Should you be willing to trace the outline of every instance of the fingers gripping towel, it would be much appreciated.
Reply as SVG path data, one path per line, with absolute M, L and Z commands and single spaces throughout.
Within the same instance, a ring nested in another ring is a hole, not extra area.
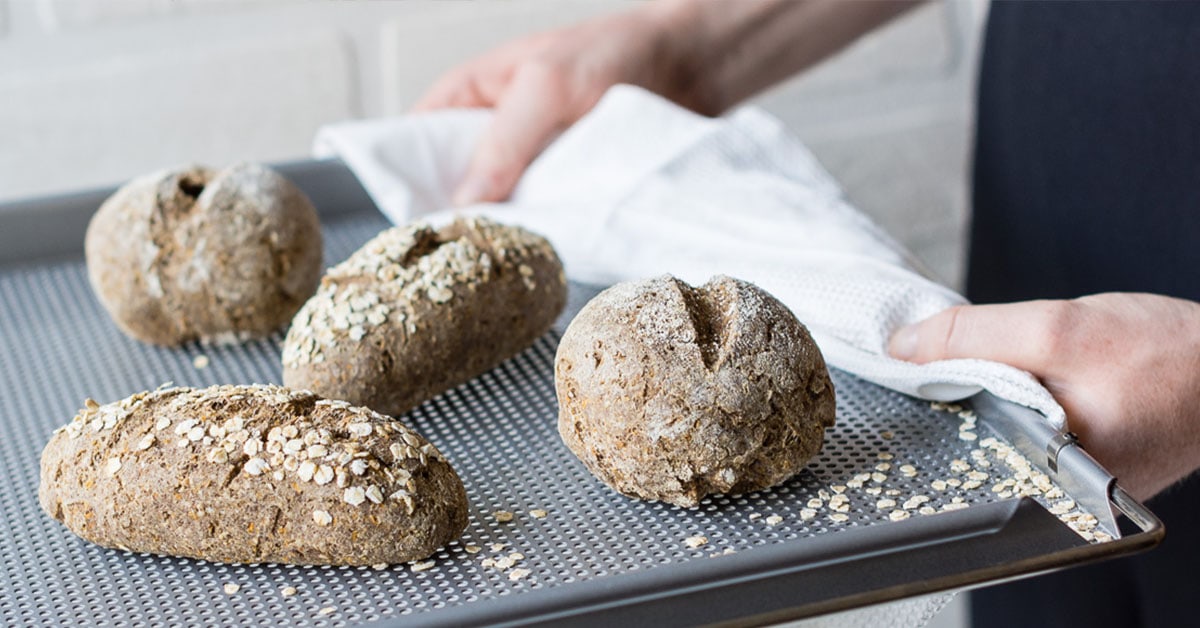
M 829 363 L 872 382 L 920 398 L 942 401 L 962 399 L 983 390 L 1040 412 L 1057 428 L 1065 424 L 1065 413 L 1046 389 L 1027 372 L 985 360 L 949 360 L 920 365 L 895 360 L 886 354 L 887 341 L 894 330 L 965 302 L 959 294 L 922 276 L 917 262 L 895 241 L 846 201 L 839 187 L 808 150 L 775 119 L 753 106 L 716 119 L 699 116 L 638 88 L 623 86 L 612 88 L 595 109 L 557 139 L 529 168 L 509 201 L 451 210 L 450 195 L 465 171 L 475 144 L 491 117 L 488 111 L 466 110 L 341 123 L 321 128 L 314 143 L 317 157 L 339 156 L 360 180 L 383 212 L 397 225 L 421 218 L 440 225 L 458 214 L 485 214 L 547 235 L 562 257 L 568 276 L 581 282 L 606 283 L 670 273 L 692 283 L 702 283 L 717 273 L 755 282 L 784 302 L 808 326 Z

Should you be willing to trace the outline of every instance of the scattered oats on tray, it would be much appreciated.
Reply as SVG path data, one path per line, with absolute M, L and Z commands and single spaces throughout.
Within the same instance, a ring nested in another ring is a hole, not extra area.
M 508 579 L 511 581 L 517 581 L 523 579 L 531 574 L 531 570 L 522 568 L 514 569 L 508 574 Z

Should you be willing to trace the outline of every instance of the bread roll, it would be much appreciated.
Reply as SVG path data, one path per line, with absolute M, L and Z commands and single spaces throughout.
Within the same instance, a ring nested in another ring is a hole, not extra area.
M 111 196 L 94 215 L 87 230 L 85 250 L 90 283 L 103 306 L 123 332 L 141 341 L 162 345 L 176 345 L 195 340 L 217 343 L 236 342 L 268 334 L 283 326 L 314 291 L 320 276 L 322 254 L 321 233 L 315 209 L 303 193 L 282 176 L 259 164 L 240 164 L 219 172 L 197 166 L 162 171 L 133 180 Z
M 297 313 L 285 341 L 282 355 L 284 384 L 363 405 L 396 416 L 512 357 L 548 331 L 566 302 L 566 284 L 560 260 L 546 239 L 518 227 L 505 226 L 483 218 L 464 218 L 438 230 L 422 223 L 384 231 L 326 274 L 315 296 Z
M 822 356 L 806 329 L 783 304 L 753 284 L 719 275 L 697 289 L 669 276 L 614 285 L 588 303 L 565 331 L 555 359 L 555 381 L 560 410 L 557 429 L 566 444 L 596 477 L 625 495 L 695 507 L 707 494 L 748 492 L 773 486 L 797 474 L 821 448 L 824 430 L 835 423 L 835 393 Z
M 223 386 L 204 389 L 175 388 L 140 394 L 102 406 L 90 400 L 72 422 L 56 431 L 42 454 L 39 500 L 43 509 L 83 539 L 106 547 L 232 563 L 274 562 L 300 564 L 361 565 L 397 563 L 424 558 L 460 535 L 467 524 L 467 500 L 461 480 L 437 449 L 403 424 L 370 410 L 275 386 Z

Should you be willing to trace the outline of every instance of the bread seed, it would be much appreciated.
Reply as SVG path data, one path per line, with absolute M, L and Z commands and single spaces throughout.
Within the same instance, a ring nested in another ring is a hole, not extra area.
M 349 487 L 344 490 L 343 498 L 345 502 L 355 506 L 361 505 L 366 499 L 366 492 L 362 487 L 356 486 Z
M 684 541 L 686 545 L 691 548 L 697 548 L 708 544 L 708 538 L 701 535 L 689 537 Z
M 327 511 L 321 510 L 313 510 L 313 519 L 316 524 L 323 526 L 329 525 L 332 521 L 332 516 Z
M 280 593 L 284 597 L 291 597 L 297 595 L 297 589 L 292 586 L 286 586 L 281 589 Z
M 121 468 L 122 464 L 119 458 L 114 457 L 107 460 L 103 468 L 104 474 L 108 477 L 114 477 Z
M 514 514 L 509 511 L 500 510 L 492 512 L 493 516 L 497 522 L 503 523 L 510 522 L 514 519 Z
M 316 484 L 321 485 L 327 484 L 333 480 L 335 475 L 333 469 L 327 465 L 319 465 L 314 473 L 313 478 Z
M 542 519 L 547 517 L 548 515 L 547 511 L 542 509 L 534 509 L 529 511 L 530 516 L 536 519 Z
M 244 472 L 252 476 L 257 476 L 261 475 L 271 467 L 265 459 L 255 457 L 248 460 L 243 467 Z
M 420 572 L 425 571 L 431 569 L 435 566 L 435 562 L 431 560 L 417 562 L 411 565 L 411 570 L 415 572 Z
M 240 585 L 233 583 L 227 583 L 223 585 L 223 590 L 225 594 L 229 595 L 233 595 L 237 593 L 240 589 Z
M 193 365 L 196 369 L 200 370 L 204 369 L 208 367 L 210 363 L 208 356 L 201 354 L 195 357 L 193 361 Z
M 300 480 L 305 482 L 310 481 L 313 477 L 316 469 L 316 465 L 310 461 L 304 461 L 299 466 L 296 472 Z

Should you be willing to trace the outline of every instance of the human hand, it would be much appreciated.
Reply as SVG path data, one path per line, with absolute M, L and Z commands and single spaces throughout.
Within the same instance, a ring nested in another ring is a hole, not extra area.
M 622 83 L 643 87 L 698 113 L 715 116 L 754 94 L 832 55 L 857 37 L 913 7 L 916 2 L 889 0 L 838 1 L 750 0 L 735 2 L 701 2 L 690 0 L 661 0 L 642 4 L 632 10 L 514 41 L 451 70 L 418 101 L 413 111 L 479 106 L 496 110 L 453 200 L 457 205 L 506 199 L 527 166 L 551 140 L 590 110 L 611 86 Z
M 678 17 L 652 3 L 633 11 L 600 18 L 558 30 L 519 39 L 453 69 L 434 84 L 413 108 L 415 112 L 454 107 L 490 107 L 496 111 L 452 200 L 457 204 L 503 200 L 508 196 L 526 167 L 555 137 L 589 111 L 612 85 L 623 83 L 641 86 L 704 112 L 703 99 L 694 90 L 684 66 L 686 60 L 670 37 Z
M 1065 409 L 1070 427 L 1086 450 L 1117 477 L 1123 487 L 1137 498 L 1147 499 L 1200 467 L 1200 303 L 1150 294 L 1106 293 L 1068 301 L 1043 300 L 997 305 L 959 306 L 897 331 L 890 340 L 889 351 L 894 357 L 920 363 L 944 359 L 975 358 L 999 361 L 1030 372 L 1041 380 Z

